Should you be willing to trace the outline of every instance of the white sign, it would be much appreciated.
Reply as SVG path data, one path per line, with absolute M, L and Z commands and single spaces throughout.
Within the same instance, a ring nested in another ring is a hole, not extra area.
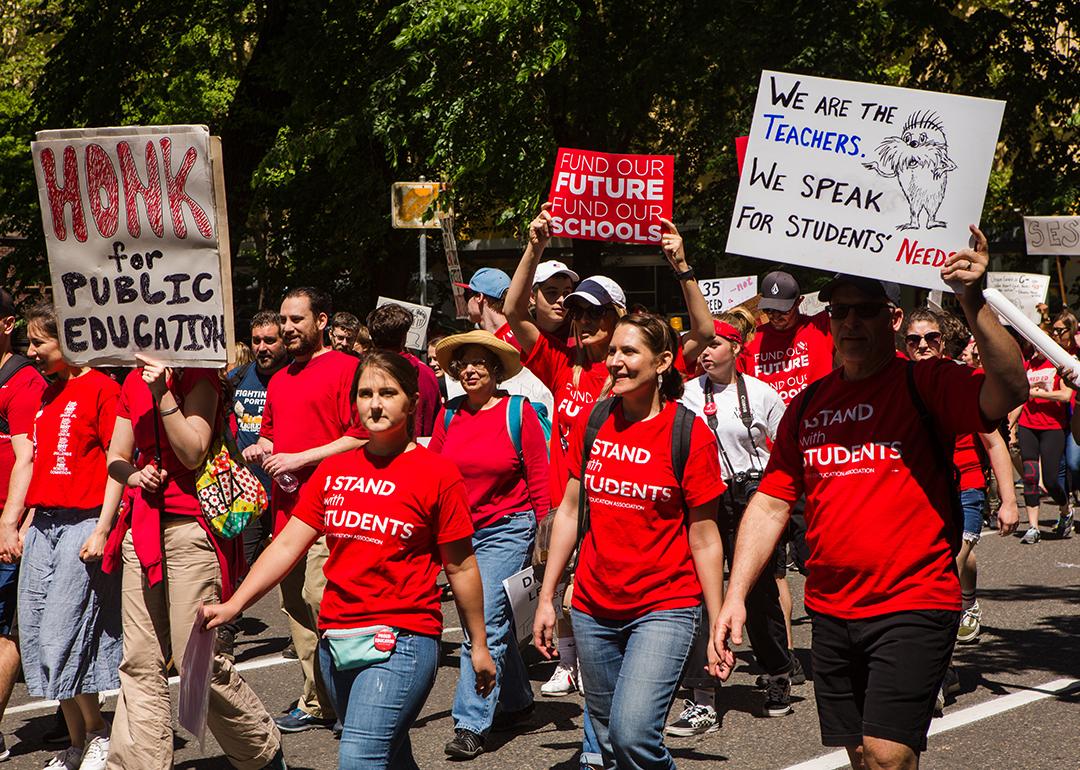
M 819 297 L 819 292 L 802 294 L 802 301 L 799 307 L 800 313 L 807 316 L 813 316 L 825 311 L 826 303 L 822 302 Z
M 530 566 L 504 580 L 503 586 L 512 607 L 518 641 L 523 642 L 532 638 L 533 625 L 539 594 L 543 581 L 534 574 L 534 567 Z
M 406 339 L 406 347 L 415 350 L 425 350 L 426 343 L 427 328 L 430 320 L 431 308 L 395 299 L 380 296 L 377 300 L 377 308 L 389 304 L 396 304 L 410 311 L 413 316 L 413 322 Z
M 697 281 L 708 304 L 710 313 L 714 315 L 727 311 L 753 298 L 757 293 L 757 276 L 744 276 L 746 277 L 705 279 Z
M 1055 255 L 1080 256 L 1080 216 L 1049 216 L 1047 217 L 1024 217 L 1024 224 L 1026 244 L 1026 250 L 1029 255 Z
M 231 325 L 231 285 L 228 281 L 228 254 L 223 186 L 215 193 L 215 170 L 220 178 L 220 160 L 211 158 L 211 138 L 205 126 L 161 126 L 40 131 L 31 145 L 62 349 L 68 361 L 78 365 L 135 365 L 134 353 L 142 352 L 173 365 L 219 367 L 226 363 L 229 349 L 227 318 Z
M 1047 294 L 1050 283 L 1050 277 L 1046 275 L 1008 272 L 992 272 L 987 274 L 987 286 L 998 290 L 1007 299 L 1028 317 L 1037 324 L 1041 319 L 1041 315 L 1036 309 L 1037 305 L 1046 301 Z
M 979 223 L 1004 106 L 1004 102 L 923 91 L 767 71 L 762 72 L 744 166 L 725 250 L 731 253 L 939 289 L 946 288 L 938 275 L 948 255 L 969 244 L 969 224 Z

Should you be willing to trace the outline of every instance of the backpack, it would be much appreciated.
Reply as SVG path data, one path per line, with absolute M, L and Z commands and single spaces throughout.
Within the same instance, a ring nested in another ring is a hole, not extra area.
M 526 402 L 532 407 L 540 423 L 545 439 L 545 446 L 549 448 L 552 425 L 545 405 L 532 402 L 522 395 L 511 395 L 506 414 L 508 432 L 518 457 L 522 457 L 522 431 L 523 409 Z M 444 408 L 444 430 L 449 430 L 450 423 L 465 401 L 466 396 L 462 395 L 454 398 L 447 402 Z

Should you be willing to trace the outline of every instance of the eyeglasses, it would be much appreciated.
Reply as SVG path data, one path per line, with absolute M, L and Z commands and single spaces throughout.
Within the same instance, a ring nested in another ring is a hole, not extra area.
M 858 318 L 866 320 L 874 318 L 879 315 L 883 308 L 891 307 L 888 303 L 876 302 L 863 302 L 865 303 L 845 304 L 831 304 L 826 306 L 826 310 L 831 318 L 842 321 L 846 318 L 853 309 Z
M 942 332 L 930 332 L 924 335 L 914 334 L 914 333 L 906 335 L 905 340 L 908 347 L 914 348 L 918 348 L 921 342 L 925 341 L 928 347 L 935 348 L 940 346 L 942 338 Z
M 449 367 L 452 376 L 457 377 L 469 367 L 473 367 L 476 371 L 490 371 L 491 367 L 486 359 L 475 359 L 465 360 L 455 359 L 450 362 Z
M 609 309 L 605 304 L 599 306 L 574 304 L 569 309 L 569 314 L 572 319 L 578 319 L 583 318 L 593 321 L 599 321 L 605 316 Z
M 1052 326 L 1052 334 L 1058 335 L 1063 334 L 1068 332 L 1068 328 L 1063 326 Z

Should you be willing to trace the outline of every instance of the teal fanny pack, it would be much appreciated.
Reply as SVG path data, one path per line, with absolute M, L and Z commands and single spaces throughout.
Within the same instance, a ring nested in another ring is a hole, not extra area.
M 322 636 L 327 639 L 334 666 L 339 671 L 356 669 L 388 660 L 396 647 L 398 630 L 384 625 L 350 629 L 327 629 Z

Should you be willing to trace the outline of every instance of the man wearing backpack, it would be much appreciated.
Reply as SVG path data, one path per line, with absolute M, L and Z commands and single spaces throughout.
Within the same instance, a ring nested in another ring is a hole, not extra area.
M 948 258 L 940 277 L 955 288 L 985 364 L 985 374 L 937 358 L 915 363 L 896 357 L 894 337 L 904 319 L 896 284 L 840 274 L 823 291 L 841 366 L 796 396 L 782 420 L 766 472 L 742 519 L 726 600 L 714 627 L 715 648 L 729 672 L 734 660 L 731 646 L 741 644 L 747 594 L 775 547 L 795 501 L 805 492 L 810 558 L 804 601 L 813 621 L 812 652 L 817 706 L 823 744 L 846 747 L 853 768 L 916 768 L 925 744 L 935 698 L 951 655 L 960 618 L 960 589 L 954 562 L 964 525 L 951 460 L 955 434 L 987 431 L 1027 397 L 1027 384 L 1019 349 L 985 301 L 981 287 L 988 260 L 986 238 L 973 226 L 975 249 L 962 249 Z

